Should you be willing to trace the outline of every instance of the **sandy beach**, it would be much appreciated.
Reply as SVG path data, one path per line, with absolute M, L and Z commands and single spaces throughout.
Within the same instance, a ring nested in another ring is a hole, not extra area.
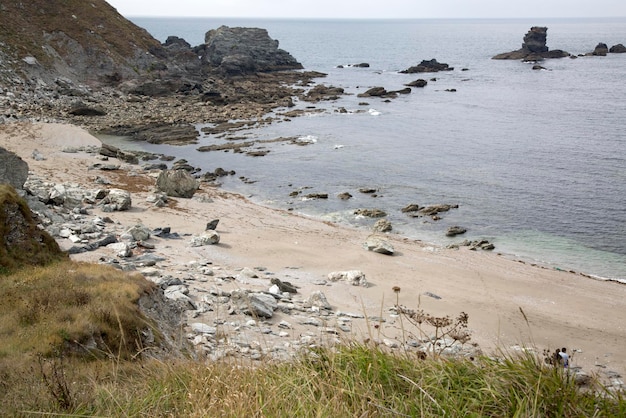
M 515 346 L 532 346 L 539 350 L 566 347 L 574 354 L 572 363 L 590 373 L 612 371 L 626 375 L 626 285 L 596 280 L 575 272 L 559 271 L 517 261 L 496 253 L 437 248 L 392 234 L 386 236 L 396 250 L 393 257 L 366 251 L 362 245 L 370 231 L 347 228 L 285 211 L 254 205 L 243 197 L 215 188 L 204 187 L 196 193 L 205 199 L 177 199 L 167 207 L 157 208 L 145 201 L 155 182 L 154 176 L 143 174 L 139 168 L 122 164 L 124 169 L 107 175 L 114 183 L 110 186 L 130 190 L 133 197 L 132 210 L 105 214 L 122 225 L 130 226 L 140 223 L 152 229 L 167 226 L 181 234 L 200 234 L 209 220 L 219 219 L 220 244 L 214 246 L 191 248 L 186 240 L 172 240 L 156 248 L 169 258 L 164 268 L 175 269 L 194 260 L 207 259 L 226 268 L 263 267 L 298 286 L 300 293 L 306 294 L 320 287 L 313 283 L 335 271 L 362 270 L 365 274 L 370 287 L 337 285 L 325 292 L 331 305 L 338 311 L 365 313 L 369 316 L 387 316 L 389 307 L 397 302 L 392 286 L 400 286 L 399 303 L 414 309 L 420 308 L 431 314 L 456 317 L 461 311 L 468 314 L 472 338 L 486 354 L 498 349 L 513 350 Z M 28 163 L 32 172 L 53 182 L 75 182 L 87 188 L 103 187 L 94 183 L 96 173 L 88 169 L 95 162 L 93 154 L 61 152 L 62 147 L 99 146 L 99 141 L 84 130 L 71 125 L 15 123 L 0 125 L 0 146 L 16 153 Z M 365 338 L 370 330 L 365 321 L 355 322 L 352 338 Z M 97 261 L 107 248 L 74 256 L 78 261 Z M 401 330 L 398 322 L 388 321 L 382 329 L 386 335 L 397 335 Z M 248 286 L 265 286 L 261 279 L 251 279 Z M 34 149 L 46 158 L 39 161 L 32 158 Z M 127 174 L 133 170 L 140 174 L 132 177 Z

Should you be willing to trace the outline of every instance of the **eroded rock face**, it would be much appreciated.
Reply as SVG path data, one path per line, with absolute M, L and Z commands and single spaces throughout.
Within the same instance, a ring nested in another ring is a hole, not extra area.
M 21 189 L 26 181 L 28 176 L 28 164 L 18 156 L 12 152 L 0 147 L 0 183 L 6 183 L 17 189 Z
M 5 184 L 0 186 L 0 272 L 27 265 L 43 265 L 51 261 L 61 259 L 66 257 L 52 237 L 46 232 L 39 229 L 31 211 L 24 200 L 20 198 L 11 186 Z
M 205 43 L 202 47 L 202 61 L 210 64 L 210 66 L 216 68 L 229 75 L 297 69 L 303 69 L 302 65 L 289 53 L 278 48 L 279 42 L 269 37 L 267 30 L 258 28 L 250 28 L 221 26 L 217 29 L 208 31 L 205 36 Z

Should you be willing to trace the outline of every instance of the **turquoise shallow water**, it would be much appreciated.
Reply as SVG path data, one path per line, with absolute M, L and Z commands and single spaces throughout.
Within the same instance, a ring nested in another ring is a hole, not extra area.
M 447 227 L 458 224 L 468 228 L 467 239 L 489 238 L 499 251 L 562 269 L 570 269 L 626 282 L 626 136 L 622 128 L 626 107 L 626 54 L 545 61 L 546 71 L 534 71 L 521 62 L 490 60 L 494 54 L 520 48 L 524 33 L 533 25 L 548 26 L 548 46 L 577 54 L 591 51 L 598 42 L 626 44 L 626 19 L 580 20 L 328 21 L 169 19 L 134 18 L 135 22 L 163 41 L 169 35 L 181 36 L 194 45 L 203 42 L 205 32 L 221 25 L 263 27 L 308 69 L 326 72 L 328 76 L 317 81 L 342 87 L 350 94 L 337 101 L 318 105 L 326 112 L 237 133 L 252 138 L 268 139 L 283 136 L 299 136 L 314 142 L 305 147 L 274 144 L 269 155 L 258 159 L 230 153 L 197 153 L 196 146 L 182 147 L 150 146 L 152 150 L 180 156 L 209 171 L 222 166 L 256 182 L 248 185 L 235 178 L 225 180 L 224 187 L 250 196 L 262 203 L 359 226 L 368 227 L 368 222 L 352 216 L 357 207 L 377 207 L 387 211 L 397 233 L 441 245 L 454 241 L 443 236 Z M 455 67 L 455 71 L 428 75 L 437 79 L 423 88 L 388 102 L 370 97 L 364 106 L 356 94 L 376 85 L 393 91 L 421 76 L 398 74 L 402 70 L 431 57 Z M 427 222 L 406 217 L 399 210 L 408 204 L 458 203 L 461 207 L 444 215 L 440 222 Z M 308 201 L 289 197 L 290 191 L 308 186 L 307 193 L 329 193 L 329 200 Z M 358 193 L 360 187 L 373 187 L 379 190 L 377 199 Z M 337 65 L 369 62 L 370 68 L 337 68 Z M 349 192 L 355 197 L 345 202 L 334 197 L 340 192 Z M 219 142 L 223 139 L 202 136 L 200 145 Z M 349 110 L 346 114 L 336 112 L 340 107 Z

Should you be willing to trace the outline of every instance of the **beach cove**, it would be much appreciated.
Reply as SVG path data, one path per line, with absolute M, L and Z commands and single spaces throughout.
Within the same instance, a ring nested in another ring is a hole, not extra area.
M 563 346 L 572 352 L 572 366 L 581 367 L 587 372 L 623 376 L 626 357 L 622 347 L 625 340 L 626 286 L 615 282 L 600 281 L 577 273 L 535 266 L 491 253 L 440 248 L 394 234 L 385 235 L 396 251 L 388 256 L 365 250 L 363 244 L 370 232 L 255 204 L 241 196 L 204 185 L 193 199 L 173 198 L 172 203 L 158 209 L 145 199 L 153 193 L 155 175 L 112 158 L 121 168 L 110 173 L 95 172 L 92 165 L 101 162 L 96 155 L 83 152 L 62 152 L 63 148 L 100 147 L 100 142 L 84 130 L 71 125 L 51 124 L 7 123 L 0 127 L 0 146 L 17 154 L 28 163 L 31 173 L 53 183 L 75 183 L 86 189 L 102 188 L 95 182 L 98 177 L 107 177 L 112 183 L 106 187 L 131 190 L 133 205 L 129 211 L 102 213 L 97 205 L 87 210 L 95 216 L 109 216 L 120 231 L 141 223 L 150 229 L 167 227 L 181 235 L 183 239 L 167 240 L 153 237 L 148 241 L 165 260 L 157 265 L 159 276 L 171 275 L 182 278 L 191 298 L 198 300 L 212 287 L 261 289 L 265 291 L 270 287 L 269 276 L 297 285 L 299 296 L 306 297 L 316 291 L 323 291 L 334 312 L 323 320 L 324 326 L 292 322 L 288 335 L 275 335 L 283 344 L 308 333 L 342 341 L 374 339 L 403 341 L 401 322 L 388 308 L 397 303 L 435 315 L 456 317 L 461 311 L 468 314 L 472 340 L 487 354 L 529 347 L 539 351 Z M 220 244 L 191 248 L 190 237 L 201 234 L 211 219 L 219 219 Z M 329 272 L 360 270 L 365 274 L 368 286 L 354 286 L 345 282 L 329 282 Z M 105 246 L 93 251 L 73 255 L 74 260 L 92 262 L 116 257 L 116 251 Z M 211 266 L 214 273 L 203 281 L 185 280 L 194 265 Z M 339 311 L 353 316 L 349 330 L 328 334 L 323 329 L 336 326 Z M 212 326 L 221 312 L 205 312 L 198 317 L 187 319 L 187 324 L 205 321 Z M 265 327 L 273 329 L 289 317 L 279 313 L 263 322 Z M 63 249 L 72 244 L 66 239 L 58 239 Z M 259 273 L 246 276 L 241 273 L 250 270 Z M 392 287 L 401 288 L 397 295 Z

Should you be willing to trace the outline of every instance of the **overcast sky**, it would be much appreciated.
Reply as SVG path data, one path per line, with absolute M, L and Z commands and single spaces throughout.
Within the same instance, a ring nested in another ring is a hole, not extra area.
M 514 17 L 524 18 L 549 17 L 626 17 L 626 1 L 621 0 L 446 0 L 423 1 L 409 0 L 319 0 L 315 1 L 293 0 L 106 0 L 125 16 L 156 16 L 233 17 L 276 18 L 298 17 L 303 18 L 491 18 Z

